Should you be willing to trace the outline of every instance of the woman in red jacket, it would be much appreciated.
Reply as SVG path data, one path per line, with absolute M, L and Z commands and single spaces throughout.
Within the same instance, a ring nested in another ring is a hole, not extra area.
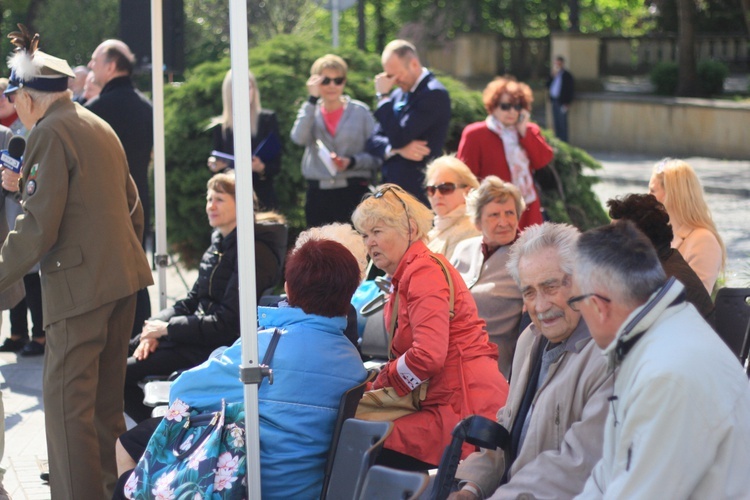
M 422 203 L 396 185 L 386 184 L 373 196 L 361 202 L 352 217 L 355 227 L 363 236 L 369 255 L 377 267 L 391 276 L 392 292 L 385 310 L 385 323 L 389 325 L 393 314 L 398 315 L 391 348 L 391 359 L 383 368 L 371 388 L 393 387 L 400 396 L 406 395 L 428 381 L 426 395 L 419 411 L 395 420 L 393 431 L 386 441 L 378 463 L 407 470 L 424 470 L 437 467 L 444 449 L 450 442 L 452 430 L 461 419 L 469 415 L 478 414 L 494 420 L 497 411 L 504 405 L 509 387 L 497 367 L 498 347 L 489 341 L 484 321 L 479 318 L 475 303 L 459 273 L 441 256 L 429 251 L 424 243 L 432 221 L 432 214 Z M 435 259 L 442 261 L 452 280 L 454 300 L 454 316 L 450 319 L 449 306 L 450 288 L 442 267 Z
M 534 224 L 541 224 L 543 220 L 539 196 L 535 188 L 532 172 L 546 166 L 554 158 L 554 152 L 541 135 L 539 126 L 529 121 L 533 95 L 529 85 L 505 78 L 498 78 L 488 84 L 483 93 L 483 101 L 488 114 L 486 120 L 468 125 L 463 131 L 458 150 L 457 157 L 466 163 L 475 175 L 481 180 L 490 175 L 496 175 L 506 182 L 510 182 L 520 189 L 527 207 L 519 222 L 519 230 Z

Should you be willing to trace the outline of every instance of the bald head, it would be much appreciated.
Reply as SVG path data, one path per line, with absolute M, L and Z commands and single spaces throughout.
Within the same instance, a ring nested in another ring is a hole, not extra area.
M 94 74 L 94 79 L 99 85 L 104 86 L 114 78 L 122 76 L 131 76 L 136 62 L 134 55 L 127 45 L 120 40 L 110 39 L 101 43 L 94 51 L 88 66 Z

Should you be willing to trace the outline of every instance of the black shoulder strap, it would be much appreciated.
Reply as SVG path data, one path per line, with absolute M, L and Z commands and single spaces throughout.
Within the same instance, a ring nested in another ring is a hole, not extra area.
M 263 359 L 261 364 L 269 367 L 272 359 L 279 340 L 281 335 L 281 332 L 277 327 L 274 331 L 271 341 L 270 341 Z

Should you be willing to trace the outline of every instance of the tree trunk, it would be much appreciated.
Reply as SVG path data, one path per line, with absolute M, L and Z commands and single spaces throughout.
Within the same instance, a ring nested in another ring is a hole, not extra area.
M 357 43 L 358 48 L 363 51 L 366 51 L 366 28 L 365 5 L 365 0 L 358 0 L 357 5 L 358 32 Z
M 677 4 L 678 14 L 678 50 L 679 80 L 677 90 L 677 96 L 688 97 L 693 97 L 698 95 L 698 86 L 696 69 L 695 46 L 695 26 L 696 8 L 694 0 L 678 0 Z
M 376 50 L 379 55 L 382 51 L 386 44 L 387 31 L 386 22 L 384 14 L 384 0 L 374 0 L 373 2 L 375 10 L 376 30 Z
M 742 0 L 741 5 L 743 12 L 748 35 L 750 35 L 750 0 Z
M 569 13 L 570 29 L 571 32 L 578 33 L 580 32 L 580 24 L 579 17 L 580 9 L 579 0 L 568 0 Z

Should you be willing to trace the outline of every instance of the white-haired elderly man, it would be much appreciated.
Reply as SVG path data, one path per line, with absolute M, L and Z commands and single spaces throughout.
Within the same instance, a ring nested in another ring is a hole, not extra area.
M 750 490 L 747 476 L 750 465 L 750 388 L 744 371 L 731 352 L 692 305 L 686 301 L 683 285 L 672 278 L 668 281 L 652 244 L 629 220 L 619 222 L 584 233 L 578 241 L 574 280 L 574 296 L 567 303 L 582 313 L 597 345 L 603 349 L 611 367 L 618 370 L 611 399 L 612 403 L 604 431 L 603 455 L 578 498 L 697 499 L 749 498 Z
M 499 498 L 514 499 L 525 493 L 537 499 L 554 499 L 571 498 L 581 492 L 593 466 L 601 456 L 601 437 L 614 381 L 580 314 L 568 308 L 578 230 L 568 225 L 545 223 L 527 228 L 512 247 L 507 266 L 519 287 L 533 323 L 520 335 L 514 356 L 510 391 L 506 405 L 498 413 L 498 422 L 510 431 L 512 441 L 506 450 L 482 450 L 469 456 L 459 467 L 456 475 L 461 490 L 451 495 L 452 499 Z

